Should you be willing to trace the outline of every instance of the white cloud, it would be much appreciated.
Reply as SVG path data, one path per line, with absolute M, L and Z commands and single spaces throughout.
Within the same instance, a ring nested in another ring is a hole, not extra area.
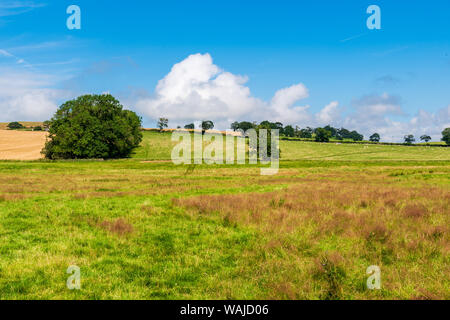
M 334 125 L 340 123 L 341 114 L 341 110 L 339 110 L 339 104 L 337 101 L 333 101 L 324 107 L 321 111 L 316 114 L 316 118 L 317 122 L 321 125 L 329 125 L 327 124 Z
M 214 64 L 209 54 L 194 54 L 173 66 L 171 70 L 158 84 L 153 97 L 137 97 L 135 104 L 139 112 L 154 120 L 160 117 L 168 117 L 172 127 L 206 119 L 215 121 L 216 128 L 229 128 L 230 123 L 236 120 L 260 121 L 264 120 L 279 121 L 285 124 L 316 127 L 330 124 L 336 127 L 345 127 L 351 130 L 357 130 L 367 137 L 377 131 L 385 141 L 401 141 L 404 135 L 411 133 L 418 137 L 422 134 L 430 134 L 435 141 L 440 139 L 440 133 L 444 127 L 450 127 L 450 106 L 435 113 L 431 113 L 421 110 L 415 117 L 408 119 L 401 106 L 401 98 L 384 93 L 379 95 L 367 95 L 353 101 L 350 113 L 345 114 L 338 101 L 332 101 L 316 114 L 312 113 L 309 105 L 297 106 L 297 102 L 309 96 L 308 89 L 301 83 L 278 90 L 270 101 L 264 101 L 253 96 L 246 84 L 247 78 L 224 71 Z
M 421 135 L 426 134 L 431 136 L 434 141 L 439 141 L 441 137 L 441 131 L 446 127 L 450 127 L 450 106 L 439 110 L 434 113 L 428 112 L 424 110 L 419 110 L 416 116 L 408 120 L 401 106 L 401 100 L 397 97 L 385 94 L 366 96 L 353 101 L 353 112 L 346 116 L 343 122 L 344 127 L 351 129 L 355 129 L 364 134 L 366 138 L 375 132 L 379 133 L 384 141 L 402 142 L 405 134 L 414 134 L 417 141 Z M 404 121 L 393 120 L 391 116 L 400 116 L 404 118 Z
M 168 117 L 173 125 L 206 119 L 213 120 L 220 126 L 228 127 L 229 123 L 238 119 L 248 119 L 257 120 L 272 119 L 280 121 L 294 121 L 304 120 L 307 116 L 306 111 L 308 107 L 293 106 L 295 102 L 308 96 L 308 91 L 302 83 L 277 91 L 270 103 L 266 102 L 251 95 L 250 89 L 246 86 L 247 78 L 224 71 L 214 64 L 209 54 L 193 54 L 181 62 L 174 65 L 169 73 L 157 85 L 154 97 L 138 99 L 136 103 L 137 109 L 153 120 L 163 116 Z
M 50 118 L 57 109 L 59 101 L 69 96 L 67 92 L 53 88 L 56 80 L 47 75 L 29 72 L 2 69 L 0 72 L 0 111 L 2 121 L 42 121 Z

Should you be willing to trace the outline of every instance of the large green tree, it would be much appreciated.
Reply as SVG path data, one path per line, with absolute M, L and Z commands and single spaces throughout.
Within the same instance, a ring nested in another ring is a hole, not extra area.
M 47 159 L 64 159 L 117 158 L 128 157 L 134 148 L 138 147 L 142 139 L 141 126 L 141 118 L 129 110 L 123 110 L 123 106 L 113 96 L 109 95 L 85 95 L 73 100 L 68 101 L 61 106 L 50 121 L 49 130 L 49 138 L 42 152 Z
M 446 142 L 447 145 L 450 145 L 450 128 L 447 128 L 442 131 L 442 136 L 443 136 L 441 140 L 445 142 Z

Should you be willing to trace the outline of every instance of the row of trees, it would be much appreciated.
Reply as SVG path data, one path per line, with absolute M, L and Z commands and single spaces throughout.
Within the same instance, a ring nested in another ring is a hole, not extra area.
M 362 141 L 364 137 L 360 133 L 343 128 L 334 128 L 329 125 L 322 128 L 321 127 L 315 128 L 307 127 L 302 129 L 297 126 L 295 127 L 288 125 L 284 127 L 282 123 L 278 122 L 271 122 L 266 120 L 260 123 L 259 126 L 264 126 L 273 129 L 278 129 L 281 135 L 288 137 L 295 137 L 309 139 L 315 138 L 316 141 L 322 142 L 326 142 L 332 139 L 342 140 L 349 139 L 356 141 Z M 249 129 L 259 127 L 255 122 L 242 121 L 244 122 L 233 122 L 230 128 L 235 131 L 241 129 L 245 131 Z
M 201 127 L 203 134 L 206 130 L 210 130 L 214 128 L 214 124 L 213 121 L 209 120 L 206 120 L 202 121 L 199 127 L 200 129 Z M 158 122 L 157 123 L 157 127 L 158 127 L 160 131 L 162 131 L 167 128 L 168 128 L 168 124 L 169 120 L 166 118 L 159 118 Z M 191 130 L 195 129 L 195 127 L 194 123 L 192 123 L 185 125 L 184 128 L 187 129 Z

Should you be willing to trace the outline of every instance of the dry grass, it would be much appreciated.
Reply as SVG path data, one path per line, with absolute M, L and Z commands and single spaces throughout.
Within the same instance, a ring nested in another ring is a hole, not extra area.
M 349 274 L 361 274 L 364 280 L 364 266 L 359 265 L 366 260 L 366 266 L 380 265 L 387 279 L 384 289 L 398 292 L 405 288 L 405 282 L 419 284 L 434 295 L 423 295 L 424 297 L 443 298 L 449 295 L 448 285 L 427 276 L 435 259 L 448 259 L 450 240 L 448 236 L 450 197 L 448 189 L 428 186 L 417 187 L 383 184 L 381 175 L 370 182 L 356 174 L 348 174 L 338 179 L 312 181 L 294 184 L 282 191 L 272 192 L 223 195 L 204 195 L 172 200 L 175 205 L 188 208 L 191 215 L 212 217 L 218 215 L 225 225 L 238 227 L 243 226 L 255 228 L 264 239 L 259 250 L 276 255 L 260 266 L 261 273 L 279 275 L 267 279 L 272 296 L 291 298 L 309 298 L 316 289 L 302 285 L 309 280 L 321 284 L 322 299 L 338 299 L 347 297 L 344 292 L 349 290 Z M 395 265 L 402 265 L 420 272 L 398 274 Z M 449 272 L 449 268 L 437 272 Z M 334 244 L 329 249 L 330 241 Z
M 121 236 L 133 233 L 134 229 L 132 225 L 128 223 L 123 219 L 119 218 L 113 221 L 104 221 L 98 224 L 103 229 L 108 231 L 114 234 L 117 234 Z

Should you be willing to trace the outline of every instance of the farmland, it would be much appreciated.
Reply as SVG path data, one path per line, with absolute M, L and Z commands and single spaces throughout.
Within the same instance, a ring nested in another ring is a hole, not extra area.
M 450 198 L 450 148 L 443 148 L 314 143 L 310 142 L 280 141 L 282 156 L 279 173 L 273 176 L 260 176 L 258 167 L 249 165 L 176 166 L 169 162 L 172 143 L 169 134 L 145 131 L 143 143 L 131 159 L 105 161 L 0 161 L 0 299 L 450 299 L 450 240 L 448 231 Z M 381 290 L 366 290 L 366 268 L 375 264 L 381 268 Z M 66 269 L 70 264 L 81 267 L 81 290 L 68 291 Z

